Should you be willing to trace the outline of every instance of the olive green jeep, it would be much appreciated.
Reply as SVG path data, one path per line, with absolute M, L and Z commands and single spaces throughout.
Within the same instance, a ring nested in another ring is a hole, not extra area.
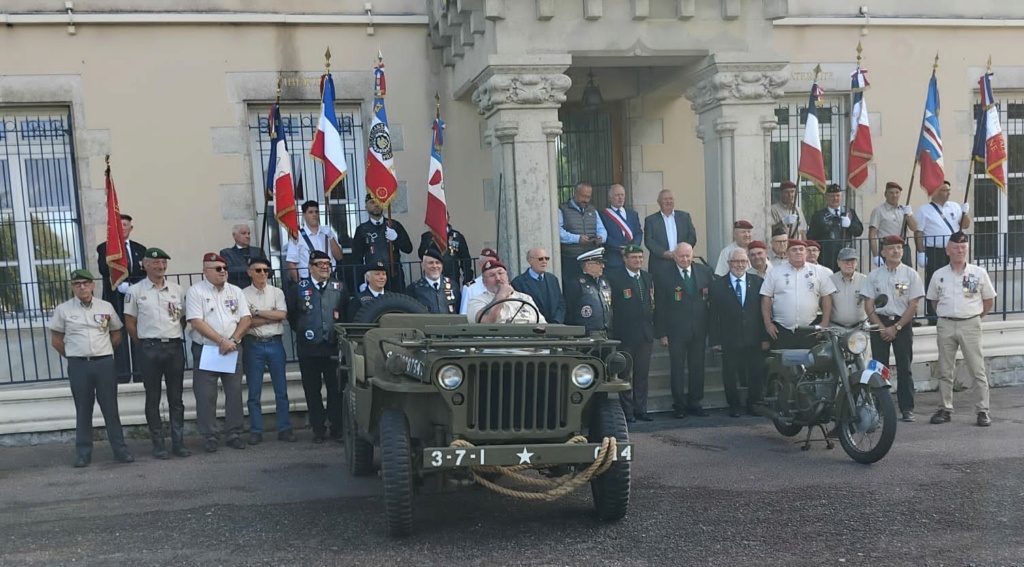
M 401 294 L 385 294 L 362 307 L 352 323 L 338 324 L 341 376 L 346 376 L 344 440 L 347 465 L 353 475 L 367 475 L 375 471 L 375 449 L 379 452 L 388 533 L 399 536 L 412 532 L 415 494 L 420 491 L 456 488 L 478 484 L 509 496 L 553 501 L 589 481 L 599 519 L 616 521 L 626 515 L 630 489 L 630 463 L 634 456 L 618 394 L 631 386 L 617 376 L 628 368 L 628 358 L 614 349 L 618 343 L 601 335 L 587 335 L 582 327 L 561 325 L 469 324 L 461 315 L 429 315 L 417 301 Z M 517 479 L 545 489 L 537 496 L 505 481 Z M 526 469 L 536 469 L 539 474 L 522 478 Z M 496 483 L 503 473 L 513 478 Z

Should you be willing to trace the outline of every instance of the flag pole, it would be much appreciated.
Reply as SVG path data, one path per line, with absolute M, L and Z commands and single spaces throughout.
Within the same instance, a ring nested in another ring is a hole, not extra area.
M 261 238 L 260 239 L 260 250 L 266 253 L 267 234 L 269 230 L 269 205 L 273 199 L 273 192 L 272 187 L 265 187 L 265 198 L 264 215 Z M 272 107 L 271 117 L 269 123 L 269 132 L 272 144 L 276 143 L 276 125 L 274 123 L 274 113 Z M 282 79 L 280 75 L 277 80 L 276 98 L 274 106 L 279 107 L 281 92 L 281 87 Z M 274 211 L 279 204 L 274 200 Z M 268 167 L 274 167 L 276 164 L 268 164 Z
M 389 263 L 388 267 L 389 285 L 392 280 L 392 277 L 396 275 L 392 273 L 394 266 L 394 242 L 386 239 L 388 243 L 388 255 Z M 389 198 L 387 209 L 387 227 L 393 230 L 392 209 L 391 200 Z M 375 72 L 375 97 L 380 91 L 380 83 Z M 377 66 L 381 64 L 383 60 L 383 56 L 379 46 L 378 48 Z M 403 270 L 400 265 L 397 270 Z

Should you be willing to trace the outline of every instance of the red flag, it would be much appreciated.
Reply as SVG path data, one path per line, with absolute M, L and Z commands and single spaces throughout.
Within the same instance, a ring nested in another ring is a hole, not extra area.
M 109 269 L 110 285 L 111 289 L 115 288 L 122 282 L 126 280 L 129 274 L 128 260 L 125 248 L 126 244 L 121 223 L 121 214 L 109 164 L 105 170 L 106 183 L 107 217 L 106 263 Z

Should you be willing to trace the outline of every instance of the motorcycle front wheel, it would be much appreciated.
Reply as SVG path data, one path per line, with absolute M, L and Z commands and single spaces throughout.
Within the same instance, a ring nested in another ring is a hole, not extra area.
M 844 400 L 837 425 L 839 441 L 846 453 L 855 461 L 864 464 L 871 464 L 883 458 L 891 448 L 895 437 L 897 424 L 896 410 L 889 388 L 873 388 L 858 385 L 854 387 L 853 394 L 855 409 L 852 414 Z

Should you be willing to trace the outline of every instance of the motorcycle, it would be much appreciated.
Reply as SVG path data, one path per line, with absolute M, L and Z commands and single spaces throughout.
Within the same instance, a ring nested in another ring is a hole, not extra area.
M 865 361 L 864 355 L 869 343 L 868 333 L 878 330 L 876 325 L 864 324 L 852 330 L 840 327 L 798 327 L 797 332 L 815 336 L 818 342 L 810 349 L 773 350 L 766 361 L 767 373 L 764 401 L 754 410 L 772 420 L 776 429 L 784 436 L 795 437 L 807 426 L 807 435 L 801 450 L 808 450 L 814 428 L 822 430 L 828 449 L 834 448 L 831 437 L 836 434 L 846 453 L 856 462 L 870 464 L 882 459 L 890 449 L 896 434 L 897 414 L 890 390 L 888 366 L 874 360 Z M 875 299 L 876 306 L 881 307 L 888 299 L 881 295 Z M 836 427 L 828 433 L 824 426 L 833 422 Z

